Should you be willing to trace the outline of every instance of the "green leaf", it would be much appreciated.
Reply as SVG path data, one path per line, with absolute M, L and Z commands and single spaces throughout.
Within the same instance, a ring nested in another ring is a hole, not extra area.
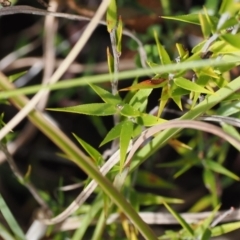
M 17 238 L 21 239 L 22 240 L 26 240 L 25 236 L 23 232 L 19 226 L 17 222 L 9 209 L 3 198 L 1 194 L 0 195 L 0 210 L 4 218 L 8 224 L 10 228 Z
M 117 25 L 117 7 L 116 0 L 111 0 L 107 10 L 106 19 L 107 24 L 107 28 L 108 32 L 111 32 Z
M 120 133 L 121 133 L 122 126 L 124 123 L 124 121 L 121 122 L 115 126 L 109 131 L 107 135 L 103 140 L 100 145 L 100 147 L 109 142 L 119 137 L 120 137 Z
M 6 228 L 1 224 L 0 225 L 0 237 L 1 235 L 2 239 L 7 240 L 14 240 L 16 239 L 12 236 L 10 234 Z
M 150 188 L 170 188 L 170 189 L 175 187 L 172 183 L 168 182 L 156 175 L 152 173 L 147 171 L 142 170 L 137 173 L 137 177 L 136 182 L 137 184 L 142 186 L 146 186 Z
M 211 170 L 207 169 L 204 169 L 203 174 L 203 178 L 205 186 L 210 192 L 211 194 L 212 203 L 213 207 L 216 207 L 219 203 L 218 195 L 217 190 L 217 185 L 216 180 L 214 174 Z
M 97 166 L 101 165 L 104 161 L 104 160 L 101 154 L 94 148 L 79 137 L 73 133 L 73 135 L 76 139 L 81 145 L 85 150 L 91 157 L 95 162 L 97 165 Z
M 201 198 L 194 203 L 194 204 L 189 211 L 190 212 L 194 212 L 192 213 L 204 211 L 206 209 L 210 207 L 212 202 L 212 198 L 211 194 L 207 195 L 206 195 Z
M 214 161 L 210 160 L 206 160 L 206 162 L 205 163 L 207 167 L 213 171 L 227 176 L 237 181 L 239 181 L 240 179 L 237 175 L 228 170 L 220 164 Z
M 239 3 L 234 0 L 223 0 L 220 8 L 219 13 L 220 16 L 225 13 L 227 13 L 233 15 L 238 11 L 240 10 L 240 6 Z
M 185 60 L 189 55 L 189 51 L 183 47 L 183 45 L 179 43 L 176 43 L 176 47 L 180 58 L 181 60 Z
M 120 99 L 119 95 L 114 95 L 106 90 L 98 86 L 93 84 L 89 84 L 89 85 L 98 95 L 105 103 L 116 104 L 120 104 L 121 102 L 121 97 Z
M 159 79 L 155 79 L 145 80 L 139 83 L 132 85 L 132 86 L 121 89 L 119 91 L 139 90 L 140 89 L 151 89 L 163 87 L 167 83 L 167 79 L 161 78 Z
M 180 110 L 183 110 L 181 100 L 181 96 L 177 95 L 179 96 L 174 95 L 176 96 L 171 96 L 174 102 L 176 103 Z
M 235 101 L 235 102 L 226 103 L 222 104 L 222 106 L 217 110 L 217 114 L 223 116 L 230 116 L 239 112 L 240 112 L 240 103 L 239 101 Z
M 120 104 L 121 111 L 120 109 L 120 114 L 126 117 L 138 117 L 141 113 L 141 112 L 137 110 L 128 104 L 125 104 L 121 106 Z
M 102 146 L 108 142 L 109 142 L 119 137 L 121 132 L 122 127 L 124 123 L 125 122 L 121 122 L 115 126 L 111 129 L 103 140 L 100 144 L 100 146 Z
M 234 16 L 235 17 L 231 17 L 228 19 L 227 20 L 218 30 L 220 31 L 221 30 L 226 30 L 226 29 L 236 25 L 237 24 L 238 24 L 237 18 Z
M 157 46 L 159 56 L 160 60 L 160 61 L 162 65 L 171 64 L 172 61 L 171 60 L 167 52 L 164 47 L 163 47 L 159 41 L 158 36 L 156 31 L 154 31 L 154 36 Z
M 47 110 L 54 111 L 63 112 L 74 113 L 90 115 L 99 116 L 108 116 L 117 113 L 117 108 L 119 107 L 112 104 L 106 103 L 92 103 L 90 104 L 85 104 L 76 106 L 61 108 L 47 108 Z
M 210 46 L 209 50 L 212 52 L 218 54 L 216 55 L 222 54 L 226 54 L 237 53 L 239 50 L 239 48 L 233 47 L 235 46 L 229 44 L 224 40 L 218 40 L 220 41 L 216 41 Z M 213 55 L 214 57 L 214 54 Z
M 123 18 L 119 17 L 117 29 L 116 33 L 117 45 L 116 47 L 118 54 L 121 54 L 122 38 L 122 36 L 123 26 L 122 19 Z
M 137 91 L 133 96 L 129 102 L 130 105 L 136 109 L 142 112 L 145 111 L 148 101 L 148 98 L 151 93 L 153 89 L 141 89 Z
M 162 123 L 167 121 L 167 120 L 151 115 L 144 113 L 142 113 L 141 116 L 137 117 L 136 120 L 137 123 L 144 126 L 151 126 Z
M 109 47 L 107 47 L 107 55 L 108 69 L 110 74 L 113 74 L 114 72 L 114 59 L 109 49 Z
M 169 86 L 167 85 L 165 85 L 162 90 L 161 94 L 161 98 L 160 100 L 158 112 L 157 116 L 160 117 L 170 97 L 169 88 Z
M 120 136 L 120 171 L 121 173 L 124 165 L 124 164 L 127 151 L 131 138 L 133 131 L 133 123 L 130 121 L 125 121 L 122 126 Z
M 220 36 L 221 39 L 225 41 L 225 42 L 238 49 L 239 51 L 240 49 L 240 43 L 239 38 L 240 40 L 240 34 L 232 35 L 234 34 L 230 34 L 226 33 L 228 34 L 224 34 Z
M 181 96 L 186 95 L 190 93 L 189 90 L 188 90 L 178 87 L 174 84 L 173 85 L 171 89 L 171 96 L 172 98 L 176 96 Z
M 139 207 L 140 209 L 139 202 L 138 191 L 133 188 L 129 188 L 128 191 L 128 199 L 131 204 L 135 210 L 135 211 L 139 212 L 140 211 Z
M 161 18 L 172 20 L 180 21 L 194 24 L 200 25 L 199 19 L 199 15 L 197 14 L 189 14 L 187 15 L 171 16 L 161 16 Z
M 224 130 L 224 131 L 238 139 L 240 142 L 240 136 L 238 131 L 234 127 L 230 125 L 225 123 L 221 123 L 222 127 Z
M 160 196 L 154 194 L 148 193 L 137 193 L 137 197 L 138 197 L 139 204 L 146 206 L 150 206 L 154 204 L 155 205 L 163 204 L 163 202 L 175 204 L 180 204 L 184 202 L 183 200 L 175 198 L 171 198 Z
M 23 71 L 15 74 L 11 74 L 13 75 L 8 76 L 9 81 L 12 82 L 16 81 L 18 79 L 27 73 L 27 71 Z
M 221 225 L 213 228 L 212 231 L 212 237 L 214 237 L 222 235 L 238 229 L 240 228 L 240 221 L 236 222 L 234 222 Z
M 207 16 L 204 14 L 199 14 L 199 20 L 201 27 L 202 32 L 205 39 L 206 39 L 210 36 L 211 32 L 211 25 L 209 24 Z
M 171 214 L 179 223 L 191 236 L 194 236 L 194 234 L 193 230 L 189 224 L 173 209 L 166 203 L 163 203 L 164 205 Z
M 207 90 L 201 86 L 193 82 L 182 77 L 178 77 L 180 78 L 176 78 L 175 77 L 174 82 L 177 86 L 190 91 L 196 92 L 210 94 L 214 94 L 211 91 Z
M 212 238 L 210 238 L 212 234 L 212 233 L 210 229 L 209 228 L 205 229 L 205 230 L 200 239 L 201 240 L 208 240 Z
M 183 174 L 187 171 L 192 167 L 192 164 L 187 164 L 183 166 L 182 167 L 182 168 L 173 175 L 174 180 L 175 179 L 182 175 Z
M 173 16 L 175 17 L 171 16 L 161 16 L 162 18 L 172 20 L 180 21 L 194 24 L 199 25 L 200 25 L 199 16 L 198 14 L 187 14 L 189 15 L 185 15 Z M 216 17 L 210 16 L 211 21 L 215 23 L 216 23 L 218 19 Z

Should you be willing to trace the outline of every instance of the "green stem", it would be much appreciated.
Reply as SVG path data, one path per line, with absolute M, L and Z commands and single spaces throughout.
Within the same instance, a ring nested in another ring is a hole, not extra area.
M 145 238 L 151 240 L 157 240 L 157 238 L 151 229 L 141 218 L 138 214 L 120 193 L 112 184 L 107 178 L 103 177 L 99 171 L 89 158 L 82 152 L 80 150 L 63 132 L 45 118 L 43 114 L 37 110 L 33 110 L 28 116 L 29 120 L 50 139 L 75 163 L 93 179 L 97 182 L 102 189 L 112 200 L 128 217 L 138 229 Z M 27 104 L 29 100 L 21 95 L 10 98 L 10 102 L 14 105 L 19 109 L 23 108 Z M 5 91 L 14 89 L 14 87 L 3 74 L 0 73 L 0 85 L 1 89 Z
M 139 77 L 157 73 L 169 73 L 174 70 L 177 76 L 182 75 L 178 71 L 185 71 L 188 69 L 199 69 L 205 67 L 224 66 L 228 64 L 236 64 L 240 59 L 236 57 L 233 57 L 227 61 L 207 60 L 206 59 L 202 60 L 196 60 L 197 54 L 192 56 L 186 61 L 182 63 L 176 64 L 171 64 L 163 65 L 146 69 L 139 69 L 126 71 L 118 73 L 118 79 L 127 79 Z M 0 99 L 4 99 L 18 95 L 23 94 L 32 94 L 42 89 L 56 90 L 82 86 L 88 85 L 86 84 L 91 83 L 99 83 L 109 81 L 111 80 L 111 74 L 102 74 L 100 75 L 90 76 L 73 79 L 66 80 L 58 82 L 57 83 L 43 86 L 44 85 L 38 85 L 26 87 L 18 89 L 13 89 L 6 91 L 0 92 Z M 0 77 L 1 79 L 1 74 Z

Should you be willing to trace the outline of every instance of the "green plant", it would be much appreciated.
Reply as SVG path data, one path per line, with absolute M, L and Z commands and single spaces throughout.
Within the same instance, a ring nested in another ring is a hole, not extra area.
M 85 188 L 66 210 L 51 219 L 46 215 L 42 222 L 49 225 L 58 223 L 64 220 L 71 221 L 70 215 L 83 206 L 89 196 L 95 191 L 96 196 L 89 209 L 90 205 L 86 203 L 86 209 L 80 217 L 82 223 L 73 235 L 71 239 L 82 239 L 87 230 L 94 221 L 98 219 L 91 239 L 100 239 L 106 230 L 109 236 L 117 238 L 117 223 L 109 220 L 115 213 L 119 217 L 124 233 L 128 239 L 136 239 L 139 231 L 146 239 L 199 239 L 206 240 L 240 228 L 239 222 L 216 225 L 224 219 L 218 216 L 221 202 L 218 186 L 224 188 L 240 178 L 224 166 L 230 145 L 240 151 L 240 137 L 234 126 L 239 128 L 239 109 L 237 105 L 239 98 L 240 78 L 230 79 L 229 72 L 239 65 L 239 3 L 226 0 L 222 1 L 219 11 L 210 15 L 210 9 L 216 9 L 218 0 L 212 6 L 209 0 L 201 12 L 178 16 L 166 16 L 162 18 L 199 25 L 204 39 L 190 51 L 186 50 L 182 44 L 176 43 L 175 47 L 178 57 L 174 60 L 159 39 L 158 30 L 153 28 L 152 37 L 155 42 L 153 49 L 158 53 L 159 61 L 155 62 L 156 56 L 149 56 L 149 60 L 145 60 L 150 68 L 119 72 L 119 63 L 121 55 L 122 34 L 130 34 L 124 30 L 121 19 L 118 15 L 116 1 L 111 0 L 109 5 L 105 0 L 101 6 L 103 11 L 108 6 L 106 23 L 111 41 L 112 52 L 107 48 L 107 55 L 109 74 L 82 77 L 78 79 L 68 80 L 55 83 L 61 76 L 63 70 L 57 70 L 48 83 L 19 89 L 15 89 L 4 75 L 0 73 L 0 86 L 4 91 L 0 93 L 0 99 L 10 98 L 11 102 L 23 111 L 22 118 L 27 114 L 30 121 L 61 149 L 63 157 L 73 162 L 88 174 Z M 114 126 L 101 141 L 100 147 L 112 141 L 111 157 L 106 161 L 102 153 L 74 133 L 74 137 L 84 150 L 86 154 L 67 137 L 54 125 L 45 118 L 43 113 L 33 108 L 44 92 L 53 89 L 70 88 L 82 85 L 94 91 L 102 101 L 61 108 L 47 108 L 48 111 L 82 114 L 96 117 L 113 116 Z M 214 209 L 199 222 L 192 221 L 177 212 L 170 204 L 181 204 L 183 201 L 177 197 L 161 196 L 157 194 L 142 194 L 133 187 L 135 183 L 144 186 L 151 185 L 152 188 L 171 189 L 176 189 L 174 181 L 194 167 L 200 168 L 204 185 L 209 192 L 196 201 L 190 210 L 199 211 L 209 208 Z M 155 210 L 157 205 L 163 205 L 183 228 L 178 231 L 167 231 L 162 235 L 158 237 L 141 217 L 145 213 L 140 213 L 143 206 Z M 160 168 L 173 169 L 173 180 L 166 180 L 149 171 L 144 170 L 138 167 L 155 154 L 162 147 L 168 144 L 178 153 L 178 159 L 164 162 L 156 166 Z M 182 113 L 178 119 L 166 119 L 163 114 L 171 100 Z M 118 90 L 118 82 L 123 79 L 146 76 L 150 74 L 154 75 L 150 78 L 139 82 L 135 81 L 129 86 Z M 67 56 L 63 65 L 65 69 L 84 45 L 90 35 L 87 30 L 85 41 L 79 41 L 71 55 Z M 153 104 L 158 107 L 154 114 L 148 109 L 150 96 L 154 89 L 159 89 L 160 101 Z M 7 123 L 0 133 L 1 140 L 11 130 L 12 126 Z M 111 92 L 100 86 L 94 84 L 109 81 L 111 81 Z M 30 102 L 23 94 L 27 94 L 39 92 Z M 214 121 L 220 124 L 220 128 L 202 121 Z M 169 7 L 164 0 L 165 12 L 169 13 Z M 22 232 L 18 231 L 13 233 L 23 239 Z M 201 132 L 186 130 L 187 128 L 201 130 Z M 214 135 L 204 137 L 205 131 Z M 188 137 L 186 141 L 180 139 L 183 135 Z M 140 52 L 144 50 L 142 44 L 139 44 Z M 13 219 L 10 215 L 3 215 L 7 219 Z M 11 160 L 6 149 L 7 161 Z M 94 20 L 89 26 L 93 30 Z M 191 77 L 185 77 L 190 70 Z M 28 181 L 29 172 L 24 179 Z M 217 141 L 216 135 L 222 139 Z M 127 92 L 124 98 L 122 92 Z

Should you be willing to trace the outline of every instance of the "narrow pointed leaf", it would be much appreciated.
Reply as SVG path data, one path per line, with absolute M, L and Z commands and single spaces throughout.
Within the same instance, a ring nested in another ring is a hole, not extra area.
M 116 0 L 110 0 L 110 3 L 107 10 L 106 20 L 107 24 L 107 28 L 108 32 L 111 32 L 117 25 L 117 7 Z
M 136 117 L 140 116 L 141 112 L 137 110 L 130 105 L 128 104 L 124 104 L 121 109 L 120 114 L 126 117 Z
M 138 200 L 141 205 L 150 206 L 148 205 L 159 204 L 163 204 L 163 202 L 175 204 L 180 204 L 184 202 L 183 200 L 175 198 L 172 198 L 160 196 L 154 194 L 148 193 L 137 193 L 138 197 L 139 200 Z
M 214 94 L 208 90 L 207 90 L 201 86 L 193 82 L 191 82 L 191 81 L 181 77 L 177 78 L 175 78 L 174 81 L 175 84 L 180 87 L 187 90 L 197 92 L 209 94 Z
M 234 34 L 224 34 L 219 37 L 222 39 L 232 46 L 240 50 L 240 43 L 239 38 L 240 40 L 240 34 L 232 35 Z
M 23 72 L 19 72 L 15 74 L 13 74 L 10 76 L 8 78 L 10 82 L 14 82 L 15 81 L 26 74 L 28 72 L 26 71 L 21 71 Z
M 181 96 L 172 96 L 173 101 L 176 103 L 180 110 L 183 110 L 181 100 Z
M 205 14 L 199 14 L 199 20 L 203 35 L 206 40 L 210 35 L 211 33 L 211 25 L 209 23 Z
M 216 180 L 214 174 L 211 170 L 207 169 L 204 169 L 203 176 L 204 183 L 206 188 L 208 189 L 211 194 L 211 198 L 212 200 L 211 202 L 214 207 L 216 207 L 219 203 L 218 195 L 217 190 L 217 185 Z
M 179 223 L 191 236 L 194 236 L 194 234 L 193 230 L 189 224 L 174 210 L 166 203 L 163 203 L 164 205 L 167 209 Z
M 165 85 L 162 90 L 161 95 L 161 97 L 159 105 L 158 114 L 157 116 L 160 117 L 164 109 L 164 108 L 168 101 L 170 97 L 169 90 L 169 86 L 167 85 Z
M 10 210 L 4 200 L 1 194 L 0 195 L 0 210 L 5 220 L 8 224 L 10 228 L 17 238 L 18 239 L 22 240 L 26 240 L 25 236 L 22 230 L 16 221 Z
M 95 162 L 98 165 L 102 164 L 104 161 L 104 160 L 101 154 L 94 148 L 90 145 L 75 134 L 72 135 L 76 138 L 76 139 L 81 145 L 85 150 L 91 157 Z
M 167 83 L 167 79 L 161 78 L 162 79 L 157 79 L 145 80 L 139 83 L 133 85 L 129 87 L 118 90 L 120 91 L 128 91 L 133 90 L 146 89 L 150 89 L 159 88 L 163 86 Z
M 182 60 L 186 59 L 189 55 L 189 51 L 183 47 L 183 45 L 179 43 L 176 43 L 176 47 L 180 58 Z
M 228 170 L 220 164 L 216 162 L 211 160 L 207 160 L 206 162 L 206 166 L 213 171 L 214 171 L 227 176 L 237 181 L 239 181 L 240 179 L 237 175 Z
M 101 143 L 100 146 L 102 146 L 108 142 L 109 142 L 119 137 L 120 137 L 121 130 L 124 123 L 125 122 L 120 122 L 120 123 L 113 127 L 108 133 Z
M 238 229 L 240 229 L 240 221 L 236 222 L 235 222 L 219 225 L 221 226 L 214 227 L 212 230 L 212 237 L 214 237 L 222 235 Z
M 156 31 L 154 31 L 154 36 L 157 46 L 159 56 L 160 60 L 160 61 L 162 65 L 171 64 L 172 61 L 171 60 L 167 52 L 164 47 L 163 47 L 159 41 L 158 36 Z
M 161 18 L 172 20 L 180 21 L 194 24 L 199 25 L 200 25 L 199 17 L 198 14 L 189 14 L 187 15 L 171 16 L 161 16 Z
M 224 131 L 238 139 L 240 142 L 240 135 L 236 128 L 233 127 L 233 126 L 223 123 L 221 123 L 222 127 L 224 130 Z
M 106 90 L 98 86 L 93 84 L 89 84 L 89 85 L 98 95 L 105 103 L 109 103 L 114 105 L 115 104 L 120 104 L 121 102 L 121 97 L 120 99 L 119 95 L 114 95 Z
M 167 120 L 151 115 L 144 113 L 143 113 L 138 117 L 136 118 L 136 122 L 141 125 L 146 126 L 151 126 L 162 123 L 167 121 Z
M 133 96 L 129 102 L 130 105 L 136 109 L 142 112 L 145 111 L 148 101 L 148 98 L 152 91 L 152 89 L 140 89 L 142 90 L 138 90 Z
M 97 116 L 108 116 L 117 113 L 117 106 L 107 103 L 92 103 L 90 104 L 86 104 L 75 106 L 63 108 L 49 108 L 46 110 L 62 112 L 74 113 L 90 115 Z
M 171 16 L 161 16 L 161 18 L 172 20 L 180 21 L 194 24 L 199 25 L 200 25 L 199 16 L 198 14 L 187 14 L 189 15 L 185 15 L 173 16 L 175 17 Z M 217 22 L 219 20 L 215 17 L 211 16 L 210 17 L 213 22 Z
M 123 24 L 121 16 L 120 16 L 118 20 L 118 24 L 116 33 L 117 43 L 117 51 L 119 55 L 121 54 L 122 38 Z
M 223 0 L 219 11 L 220 17 L 223 14 L 229 14 L 233 15 L 238 11 L 240 10 L 240 6 L 239 2 L 238 2 L 234 0 Z

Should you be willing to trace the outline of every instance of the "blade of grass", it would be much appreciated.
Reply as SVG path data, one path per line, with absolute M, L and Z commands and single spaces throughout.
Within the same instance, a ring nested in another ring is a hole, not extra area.
M 25 236 L 22 230 L 15 219 L 8 207 L 3 198 L 1 194 L 0 195 L 0 210 L 2 213 L 4 217 L 4 218 L 7 222 L 12 231 L 15 235 L 18 238 L 22 240 L 26 240 Z

